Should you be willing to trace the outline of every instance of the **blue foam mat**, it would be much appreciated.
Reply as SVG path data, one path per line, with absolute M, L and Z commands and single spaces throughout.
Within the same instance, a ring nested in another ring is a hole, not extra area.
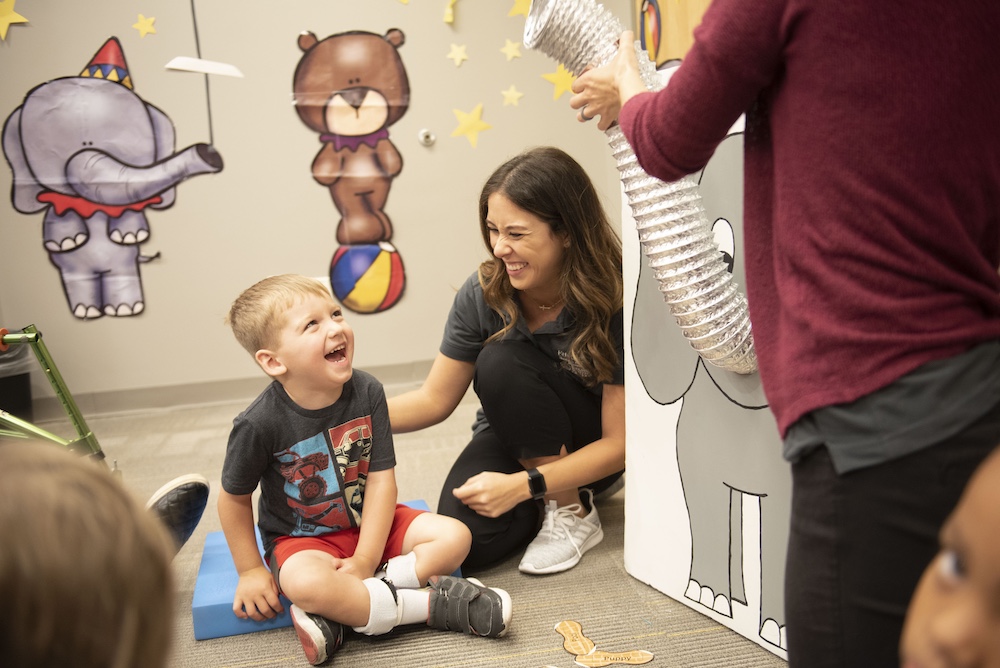
M 232 611 L 233 600 L 239 577 L 222 531 L 208 533 L 195 585 L 192 603 L 192 614 L 195 640 L 200 640 L 230 636 L 277 628 L 287 627 L 292 625 L 289 610 L 290 602 L 281 595 L 284 612 L 272 619 L 259 622 L 251 619 L 239 619 Z M 403 502 L 410 507 L 429 510 L 427 503 L 421 500 Z M 263 552 L 259 531 L 257 535 L 258 548 Z

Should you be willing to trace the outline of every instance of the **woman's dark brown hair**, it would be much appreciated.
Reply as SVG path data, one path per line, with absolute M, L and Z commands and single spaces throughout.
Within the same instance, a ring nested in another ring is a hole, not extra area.
M 550 225 L 554 234 L 565 234 L 569 242 L 562 265 L 560 294 L 564 304 L 574 318 L 574 337 L 569 352 L 572 363 L 588 373 L 592 385 L 609 382 L 618 359 L 608 329 L 613 314 L 623 306 L 621 243 L 609 222 L 593 184 L 581 166 L 562 150 L 552 147 L 539 147 L 524 152 L 501 165 L 485 183 L 479 201 L 479 213 L 482 238 L 491 255 L 493 250 L 487 225 L 489 196 L 499 192 L 513 204 Z M 513 327 L 519 316 L 514 294 L 502 260 L 493 257 L 479 265 L 479 278 L 487 304 L 503 317 L 506 326 L 489 340 L 501 338 Z

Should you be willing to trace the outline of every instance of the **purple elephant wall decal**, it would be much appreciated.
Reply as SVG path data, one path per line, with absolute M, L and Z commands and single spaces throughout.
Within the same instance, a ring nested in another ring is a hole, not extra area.
M 175 186 L 193 175 L 220 172 L 223 165 L 221 157 L 210 144 L 196 144 L 176 153 L 174 126 L 165 113 L 136 95 L 119 41 L 111 36 L 79 75 L 46 81 L 31 90 L 3 124 L 2 148 L 13 172 L 12 203 L 16 210 L 27 215 L 44 211 L 43 244 L 60 275 L 70 311 L 77 319 L 137 315 L 145 309 L 139 265 L 155 258 L 141 255 L 139 246 L 151 236 L 145 210 L 170 208 L 175 200 Z

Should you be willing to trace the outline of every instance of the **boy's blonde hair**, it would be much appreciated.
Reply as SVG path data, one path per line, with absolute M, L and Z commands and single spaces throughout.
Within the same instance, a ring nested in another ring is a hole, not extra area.
M 333 300 L 330 292 L 318 280 L 295 274 L 284 274 L 265 278 L 247 289 L 234 301 L 226 318 L 226 323 L 231 327 L 238 342 L 253 356 L 259 350 L 273 348 L 280 330 L 284 323 L 282 317 L 285 311 L 300 300 L 310 296 L 317 296 Z
M 170 565 L 175 548 L 165 527 L 129 493 L 119 480 L 90 460 L 47 442 L 22 442 L 0 444 L 0 570 L 0 598 L 7 610 L 0 632 L 3 665 L 21 668 L 47 668 L 53 666 L 75 666 L 79 668 L 161 668 L 166 665 L 172 636 L 173 585 Z

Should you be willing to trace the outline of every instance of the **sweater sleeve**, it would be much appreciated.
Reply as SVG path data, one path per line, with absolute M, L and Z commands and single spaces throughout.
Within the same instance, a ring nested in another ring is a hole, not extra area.
M 628 101 L 621 111 L 619 122 L 642 167 L 651 175 L 669 182 L 702 169 L 740 115 L 748 110 L 757 98 L 780 74 L 781 54 L 793 21 L 785 0 L 760 0 L 750 3 L 745 0 L 714 0 L 705 13 L 702 22 L 694 32 L 694 43 L 667 87 L 655 93 L 640 94 Z

